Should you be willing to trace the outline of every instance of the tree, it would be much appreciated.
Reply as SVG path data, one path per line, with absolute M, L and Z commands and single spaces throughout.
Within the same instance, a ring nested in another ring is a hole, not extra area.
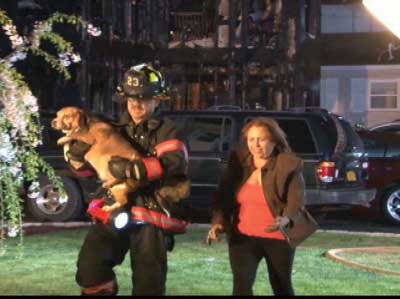
M 53 31 L 53 24 L 58 23 L 65 23 L 75 26 L 79 25 L 88 30 L 89 34 L 97 36 L 101 33 L 98 29 L 87 23 L 78 17 L 57 13 L 43 21 L 35 23 L 32 32 L 27 36 L 21 36 L 14 25 L 12 19 L 7 16 L 6 12 L 0 9 L 0 24 L 11 45 L 11 51 L 4 57 L 0 58 L 0 255 L 5 252 L 4 240 L 8 237 L 20 236 L 19 248 L 22 248 L 23 235 L 22 230 L 22 207 L 23 199 L 20 192 L 26 182 L 30 183 L 30 192 L 38 187 L 37 178 L 40 173 L 45 173 L 59 190 L 63 190 L 62 182 L 48 163 L 42 159 L 36 151 L 36 147 L 41 143 L 41 129 L 38 102 L 21 75 L 15 67 L 15 63 L 25 59 L 28 53 L 41 57 L 55 69 L 69 79 L 70 75 L 67 68 L 72 63 L 80 62 L 80 55 L 75 53 L 72 44 L 64 39 L 61 35 Z M 48 40 L 54 46 L 57 57 L 41 47 L 41 41 Z

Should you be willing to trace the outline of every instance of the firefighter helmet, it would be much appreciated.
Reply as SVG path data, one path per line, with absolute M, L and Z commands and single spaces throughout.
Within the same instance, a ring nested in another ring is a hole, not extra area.
M 161 73 L 153 68 L 147 64 L 142 64 L 131 67 L 124 75 L 121 84 L 117 89 L 117 94 L 116 101 L 120 102 L 130 97 L 142 99 L 146 100 L 163 94 L 165 87 L 165 83 Z

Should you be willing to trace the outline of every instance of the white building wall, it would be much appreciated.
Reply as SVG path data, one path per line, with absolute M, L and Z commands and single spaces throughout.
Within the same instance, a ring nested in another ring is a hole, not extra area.
M 321 107 L 333 112 L 344 116 L 354 124 L 361 123 L 369 127 L 376 124 L 385 122 L 400 118 L 400 104 L 398 104 L 397 109 L 387 110 L 369 109 L 369 85 L 371 80 L 400 80 L 400 65 L 361 65 L 359 66 L 321 66 L 321 80 L 320 99 Z M 400 103 L 399 97 L 398 103 Z

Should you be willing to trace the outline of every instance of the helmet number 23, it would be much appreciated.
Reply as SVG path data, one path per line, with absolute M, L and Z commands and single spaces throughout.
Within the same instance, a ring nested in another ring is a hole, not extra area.
M 135 87 L 139 86 L 139 82 L 138 78 L 134 77 L 130 77 L 129 75 L 127 82 L 127 83 L 129 86 L 133 86 Z

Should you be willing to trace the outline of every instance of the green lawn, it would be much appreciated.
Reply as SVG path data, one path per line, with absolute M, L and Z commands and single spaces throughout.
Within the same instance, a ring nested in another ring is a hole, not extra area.
M 400 238 L 373 237 L 327 233 L 316 233 L 303 244 L 297 251 L 295 261 L 293 279 L 294 287 L 297 295 L 396 295 L 400 294 L 399 277 L 372 273 L 362 270 L 351 268 L 328 259 L 323 256 L 326 251 L 333 248 L 375 246 L 400 246 Z M 12 252 L 18 240 L 7 240 L 8 247 L 6 255 L 0 258 L 0 295 L 79 295 L 79 290 L 74 281 L 75 267 L 77 255 L 86 230 L 80 229 L 37 235 L 26 236 L 24 242 L 24 258 L 17 260 Z M 225 241 L 208 247 L 203 242 L 207 229 L 203 228 L 193 228 L 185 235 L 178 236 L 175 249 L 169 256 L 169 268 L 167 286 L 167 295 L 231 295 L 231 276 L 227 252 L 227 246 Z M 120 295 L 130 295 L 130 280 L 129 255 L 123 264 L 116 269 L 120 286 Z M 254 290 L 256 295 L 271 295 L 265 263 L 260 263 L 258 274 Z

